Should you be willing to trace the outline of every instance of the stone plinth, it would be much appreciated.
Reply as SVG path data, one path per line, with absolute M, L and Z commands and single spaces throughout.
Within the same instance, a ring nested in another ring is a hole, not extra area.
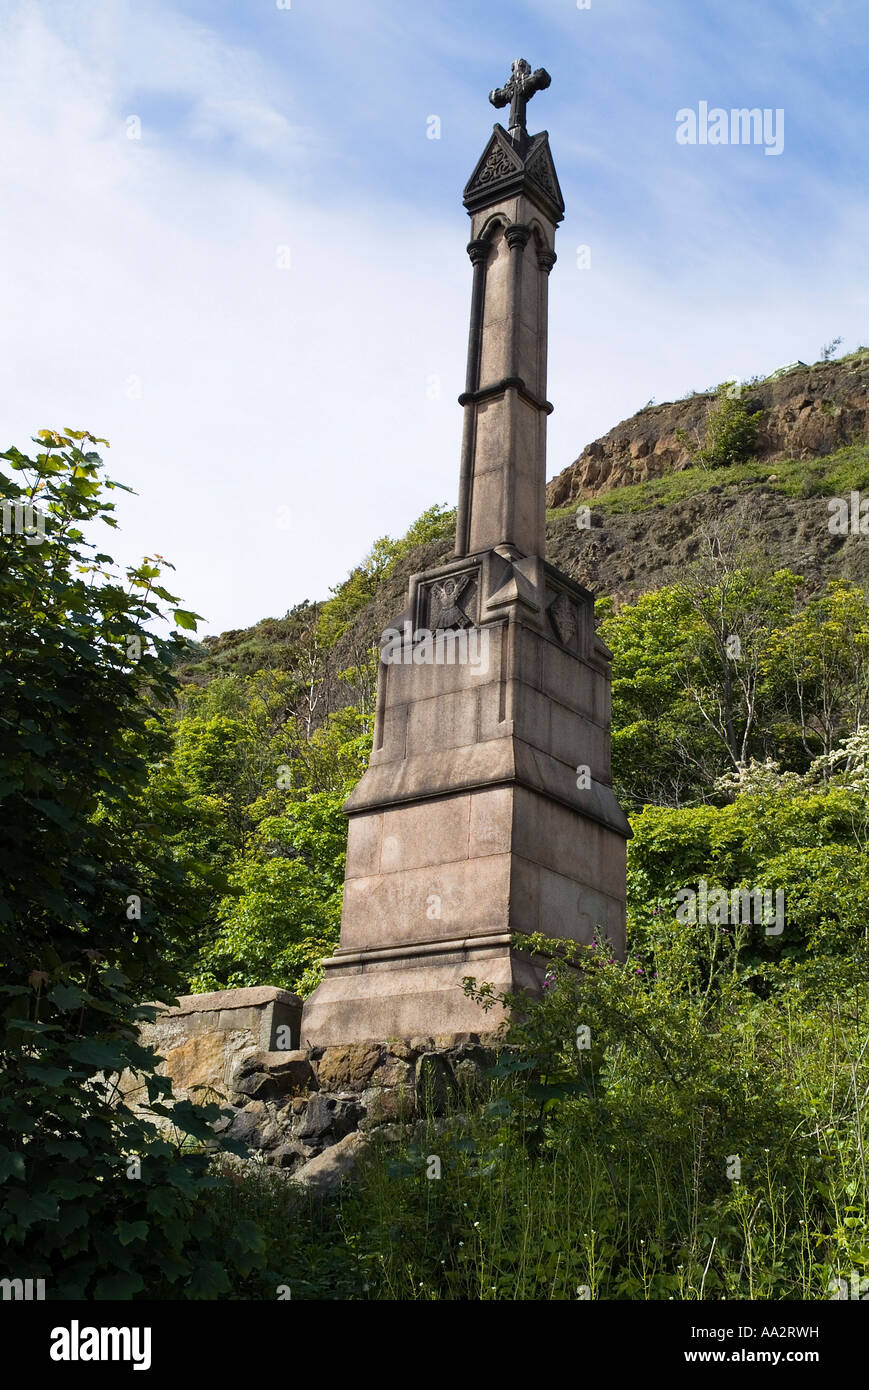
M 410 636 L 380 668 L 373 754 L 368 770 L 346 805 L 350 820 L 340 948 L 327 963 L 325 981 L 304 1005 L 302 1043 L 336 1042 L 409 1033 L 496 1029 L 500 1012 L 485 1014 L 463 993 L 462 980 L 469 975 L 505 991 L 538 990 L 544 967 L 515 950 L 514 935 L 536 932 L 586 943 L 596 934 L 622 955 L 625 929 L 625 848 L 630 829 L 611 789 L 609 756 L 609 653 L 595 635 L 591 594 L 549 566 L 493 552 L 460 562 L 471 578 L 461 595 L 473 618 L 478 660 L 449 661 L 448 633 L 432 643 L 432 662 L 414 662 L 422 644 Z M 424 632 L 433 588 L 458 572 L 458 561 L 411 580 L 410 605 L 395 631 Z

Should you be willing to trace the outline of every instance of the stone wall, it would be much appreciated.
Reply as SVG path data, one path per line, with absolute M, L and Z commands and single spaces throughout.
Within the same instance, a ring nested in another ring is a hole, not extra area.
M 223 1113 L 214 1125 L 215 1133 L 243 1145 L 249 1156 L 312 1188 L 330 1188 L 349 1173 L 375 1133 L 388 1142 L 409 1134 L 422 1118 L 461 1107 L 462 1099 L 479 1087 L 484 1070 L 494 1062 L 496 1045 L 491 1035 L 468 1033 L 361 1042 L 345 1045 L 298 1048 L 301 999 L 287 991 L 266 987 L 185 997 L 140 1029 L 141 1042 L 155 1047 L 162 1060 L 157 1070 L 171 1078 L 175 1097 L 220 1104 Z M 122 1090 L 128 1102 L 148 1110 L 144 1085 L 131 1073 L 123 1079 Z
M 299 996 L 275 987 L 256 987 L 185 996 L 180 999 L 177 1007 L 161 1009 L 154 1022 L 142 1025 L 139 1030 L 142 1043 L 153 1047 L 164 1060 L 158 1071 L 172 1078 L 176 1094 L 203 1101 L 205 1093 L 228 1094 L 235 1069 L 240 1059 L 254 1050 L 291 1049 L 298 1046 L 302 1001 Z M 126 1096 L 135 1102 L 138 1088 L 134 1077 L 126 1077 L 123 1086 Z
M 310 1048 L 289 1053 L 254 1051 L 241 1059 L 233 1074 L 223 1116 L 215 1125 L 216 1132 L 240 1142 L 261 1160 L 306 1184 L 329 1186 L 346 1172 L 348 1159 L 357 1157 L 374 1134 L 388 1141 L 410 1134 L 423 1116 L 441 1115 L 447 1110 L 460 1110 L 464 1099 L 480 1087 L 485 1069 L 493 1064 L 495 1052 L 488 1037 L 484 1046 L 478 1034 L 469 1033 Z

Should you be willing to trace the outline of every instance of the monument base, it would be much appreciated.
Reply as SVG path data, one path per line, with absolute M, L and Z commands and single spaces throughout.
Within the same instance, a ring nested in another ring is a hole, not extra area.
M 326 962 L 325 979 L 304 1003 L 301 1027 L 301 1046 L 321 1046 L 418 1035 L 424 1020 L 425 1032 L 433 1036 L 464 1033 L 493 1034 L 505 1020 L 505 1010 L 499 1004 L 486 1011 L 463 991 L 463 980 L 470 975 L 480 984 L 491 983 L 496 993 L 541 992 L 546 963 L 512 948 L 509 933 L 355 952 L 340 950 Z

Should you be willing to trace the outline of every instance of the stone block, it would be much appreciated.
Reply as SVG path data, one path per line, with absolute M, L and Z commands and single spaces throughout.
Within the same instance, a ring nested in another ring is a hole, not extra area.
M 548 748 L 552 755 L 566 763 L 573 769 L 582 764 L 589 767 L 592 778 L 598 781 L 608 781 L 610 774 L 610 740 L 608 731 L 585 717 L 556 702 L 551 702 L 551 738 Z
M 320 1155 L 311 1159 L 293 1173 L 291 1181 L 314 1192 L 325 1192 L 333 1190 L 355 1173 L 362 1158 L 368 1149 L 370 1142 L 366 1135 L 358 1132 L 348 1134 L 337 1143 L 325 1149 Z
M 486 1013 L 463 992 L 463 977 L 472 976 L 480 983 L 491 982 L 497 991 L 513 990 L 517 980 L 517 964 L 506 947 L 496 947 L 489 953 L 467 952 L 464 959 L 448 964 L 431 964 L 404 957 L 401 970 L 383 970 L 373 964 L 360 974 L 340 974 L 328 968 L 324 980 L 306 1001 L 303 1029 L 326 1044 L 338 1045 L 345 1038 L 377 1039 L 397 1035 L 411 1036 L 411 1046 L 418 1044 L 412 1032 L 422 1018 L 438 1033 L 464 1031 L 490 1035 L 496 1033 L 503 1021 L 503 1014 L 497 1007 Z
M 222 1092 L 226 1080 L 225 1033 L 214 1030 L 206 1033 L 199 1033 L 169 1050 L 166 1055 L 165 1073 L 171 1078 L 174 1088 L 189 1092 L 206 1088 Z
M 485 745 L 491 740 L 509 738 L 514 731 L 512 716 L 507 709 L 507 683 L 496 669 L 492 679 L 480 688 L 478 695 L 478 745 Z
M 419 664 L 391 664 L 380 669 L 385 671 L 390 709 L 393 703 L 409 706 L 433 698 L 439 698 L 463 691 L 474 691 L 491 678 L 492 669 L 496 670 L 499 653 L 500 627 L 489 628 L 487 665 L 475 666 L 469 662 L 426 662 Z M 391 759 L 405 756 L 405 743 L 403 739 L 390 755 Z
M 385 702 L 378 718 L 372 755 L 373 761 L 402 759 L 406 753 L 407 700 L 390 699 Z M 398 668 L 381 664 L 382 679 L 389 685 L 395 685 L 394 673 Z
M 395 808 L 384 813 L 380 871 L 385 874 L 468 858 L 470 796 L 464 795 L 433 802 Z
M 513 808 L 513 790 L 507 786 L 473 792 L 470 797 L 470 806 L 468 844 L 468 855 L 472 859 L 494 854 L 501 855 L 508 853 L 511 847 Z
M 345 874 L 347 878 L 368 876 L 379 872 L 383 821 L 383 815 L 377 812 L 354 816 L 350 821 L 348 829 L 348 842 Z
M 342 949 L 355 950 L 393 945 L 396 941 L 421 942 L 461 933 L 468 935 L 496 928 L 508 920 L 509 854 L 492 854 L 478 859 L 432 865 L 369 878 L 348 880 L 345 887 L 341 932 Z
M 300 1051 L 292 1052 L 281 1051 L 266 1053 L 257 1051 L 244 1057 L 235 1073 L 233 1084 L 236 1093 L 264 1099 L 292 1095 L 308 1089 L 317 1089 L 316 1075 L 306 1053 Z
M 477 741 L 478 688 L 472 687 L 429 698 L 418 700 L 408 705 L 406 750 L 408 755 L 427 752 L 437 752 L 447 747 L 464 747 Z
M 158 1007 L 160 1011 L 154 1023 L 142 1029 L 143 1039 L 162 1041 L 165 1037 L 176 1043 L 202 1032 L 247 1032 L 253 1040 L 253 1046 L 268 1050 L 278 1049 L 280 1041 L 285 1039 L 294 1047 L 298 1045 L 298 1033 L 302 1003 L 300 997 L 285 990 L 269 986 L 182 996 L 178 1005 L 170 1008 Z

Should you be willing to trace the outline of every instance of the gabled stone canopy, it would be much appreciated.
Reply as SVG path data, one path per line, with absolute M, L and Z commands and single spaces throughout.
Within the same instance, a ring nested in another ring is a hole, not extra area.
M 470 214 L 490 205 L 494 199 L 501 200 L 523 193 L 554 225 L 564 219 L 565 207 L 549 145 L 548 132 L 541 132 L 517 144 L 500 124 L 496 122 L 491 138 L 479 160 L 464 190 L 463 203 Z

